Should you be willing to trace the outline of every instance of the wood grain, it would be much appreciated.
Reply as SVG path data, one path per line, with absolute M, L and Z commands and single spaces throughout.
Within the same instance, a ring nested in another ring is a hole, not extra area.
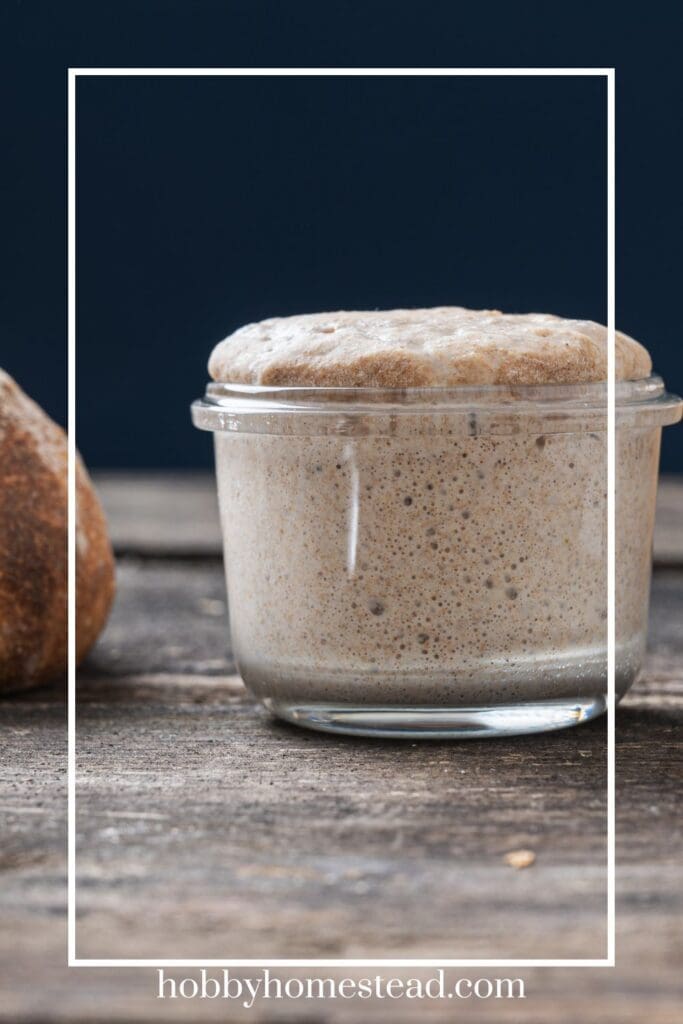
M 112 542 L 117 553 L 159 557 L 196 557 L 219 556 L 222 549 L 214 473 L 184 472 L 171 473 L 155 472 L 99 472 L 94 478 L 109 520 Z
M 662 477 L 658 489 L 656 523 L 654 542 L 654 565 L 671 566 L 683 566 L 683 483 L 680 478 Z
M 112 620 L 80 676 L 78 732 L 78 953 L 80 957 L 182 956 L 602 956 L 605 938 L 605 736 L 602 722 L 535 738 L 459 743 L 401 743 L 325 737 L 275 723 L 252 702 L 236 675 L 228 641 L 222 567 L 215 557 L 150 558 L 144 549 L 119 560 L 119 596 Z M 461 969 L 451 976 L 522 975 L 530 988 L 526 1004 L 477 1005 L 477 1021 L 673 1023 L 678 1012 L 681 908 L 677 804 L 681 782 L 680 729 L 683 704 L 683 571 L 655 572 L 646 676 L 620 706 L 617 716 L 618 844 L 618 968 L 577 971 Z M 167 1020 L 358 1021 L 358 1003 L 264 1003 L 251 1012 L 220 1003 L 171 1004 L 155 1001 L 153 972 L 64 968 L 65 747 L 63 685 L 1 702 L 0 1021 L 163 1021 Z M 415 1021 L 414 1004 L 363 1004 L 363 1020 Z M 421 1004 L 420 1020 L 453 1020 L 453 1004 Z M 522 847 L 537 854 L 531 867 L 515 871 L 504 855 Z M 157 483 L 157 509 L 169 504 L 169 490 Z

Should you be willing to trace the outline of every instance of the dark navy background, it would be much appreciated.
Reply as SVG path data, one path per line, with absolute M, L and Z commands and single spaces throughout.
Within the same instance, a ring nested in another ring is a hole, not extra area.
M 211 438 L 190 429 L 187 404 L 204 391 L 209 348 L 230 330 L 256 318 L 304 311 L 450 304 L 548 310 L 604 318 L 605 85 L 601 80 L 385 79 L 85 79 L 78 86 L 78 438 L 85 457 L 96 465 L 191 465 L 212 458 Z
M 215 342 L 245 321 L 306 310 L 456 303 L 605 319 L 605 82 L 597 79 L 284 78 L 88 78 L 78 83 L 78 443 L 87 461 L 98 467 L 209 466 L 211 440 L 191 427 L 187 406 L 204 388 L 208 353 Z M 96 4 L 5 3 L 6 80 L 2 128 L 7 152 L 3 220 L 6 243 L 0 323 L 0 362 L 61 422 L 65 417 L 65 66 L 509 65 L 618 66 L 618 324 L 647 344 L 672 390 L 683 388 L 678 264 L 680 228 L 674 31 L 651 5 L 646 23 L 630 24 L 623 8 L 616 30 L 609 10 L 575 4 L 565 18 L 546 4 L 465 6 L 457 4 L 261 2 L 103 2 Z M 665 443 L 664 468 L 683 470 L 681 435 L 670 429 Z

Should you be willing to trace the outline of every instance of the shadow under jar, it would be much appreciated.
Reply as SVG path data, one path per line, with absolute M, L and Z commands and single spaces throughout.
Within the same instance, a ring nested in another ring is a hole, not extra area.
M 214 433 L 233 646 L 245 684 L 277 717 L 318 729 L 367 735 L 457 737 L 527 733 L 580 724 L 605 710 L 607 689 L 607 447 L 606 384 L 384 389 L 372 388 L 272 388 L 210 383 L 205 398 L 193 404 L 194 424 Z M 666 394 L 659 377 L 616 384 L 616 697 L 621 698 L 637 676 L 645 648 L 653 528 L 661 427 L 681 418 L 681 400 Z

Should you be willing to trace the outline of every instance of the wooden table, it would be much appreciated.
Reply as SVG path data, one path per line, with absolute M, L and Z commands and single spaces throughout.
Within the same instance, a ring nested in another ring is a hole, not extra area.
M 604 956 L 606 937 L 605 732 L 603 720 L 573 730 L 512 740 L 424 743 L 363 740 L 320 735 L 276 723 L 250 699 L 236 674 L 230 652 L 213 482 L 206 476 L 99 477 L 118 557 L 118 599 L 108 627 L 80 674 L 78 729 L 78 956 L 87 958 L 464 957 L 594 958 Z M 683 689 L 683 485 L 670 480 L 661 486 L 652 601 L 651 650 L 644 679 L 623 702 L 617 713 L 618 966 L 615 970 L 454 968 L 453 976 L 524 976 L 529 993 L 522 1015 L 516 1002 L 467 1008 L 476 1021 L 604 1021 L 664 1024 L 677 1018 L 681 902 L 675 806 L 681 774 L 677 738 Z M 3 743 L 0 779 L 0 812 L 4 819 L 0 869 L 0 1021 L 241 1020 L 236 1004 L 156 1002 L 153 971 L 97 968 L 65 969 L 64 950 L 65 752 L 63 686 L 2 701 Z M 359 1021 L 359 1003 L 307 1003 L 265 1003 L 250 1012 L 251 1020 Z M 453 1005 L 422 1003 L 425 1020 L 453 1019 Z M 535 852 L 535 862 L 519 871 L 505 857 L 521 848 Z M 415 1007 L 403 1001 L 391 1006 L 391 1020 L 414 1021 Z M 362 1019 L 384 1020 L 389 1011 L 376 1003 L 362 1005 Z M 363 971 L 319 969 L 319 973 L 346 977 Z

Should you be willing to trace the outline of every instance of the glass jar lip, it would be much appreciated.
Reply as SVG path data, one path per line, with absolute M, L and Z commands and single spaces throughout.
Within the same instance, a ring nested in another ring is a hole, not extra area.
M 508 385 L 470 385 L 454 387 L 367 388 L 359 387 L 266 386 L 210 381 L 205 396 L 192 404 L 192 420 L 198 428 L 213 431 L 272 433 L 353 433 L 353 421 L 363 421 L 365 433 L 397 433 L 396 422 L 402 420 L 414 430 L 419 420 L 447 417 L 451 426 L 463 420 L 468 434 L 605 430 L 607 425 L 607 385 L 605 381 L 576 384 Z M 639 380 L 615 382 L 615 407 L 620 424 L 661 426 L 679 420 L 683 409 L 682 400 L 666 392 L 661 377 L 655 375 Z M 340 420 L 338 426 L 322 424 L 326 421 Z M 388 431 L 385 420 L 393 425 Z M 300 421 L 300 429 L 291 420 Z
M 424 403 L 432 406 L 436 404 L 452 405 L 471 404 L 474 399 L 489 404 L 526 401 L 532 403 L 541 401 L 595 403 L 605 406 L 607 398 L 607 381 L 568 384 L 556 383 L 533 385 L 512 384 L 496 385 L 429 386 L 396 388 L 374 387 L 292 385 L 257 385 L 212 381 L 207 384 L 205 400 L 217 402 L 233 399 L 267 400 L 270 396 L 276 402 L 312 403 L 341 401 L 361 405 L 365 402 L 416 406 Z M 653 400 L 665 392 L 662 377 L 654 374 L 646 378 L 616 381 L 615 396 L 617 403 Z

